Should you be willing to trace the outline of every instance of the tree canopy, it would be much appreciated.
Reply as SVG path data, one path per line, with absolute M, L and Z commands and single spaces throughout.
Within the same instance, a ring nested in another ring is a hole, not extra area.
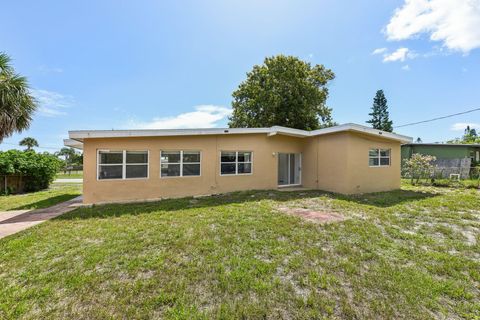
M 35 100 L 30 93 L 26 77 L 18 75 L 10 64 L 10 58 L 4 53 L 0 53 L 0 143 L 5 138 L 10 136 L 16 132 L 20 132 L 28 128 L 31 122 L 33 113 L 36 109 L 36 104 Z
M 469 126 L 468 125 L 464 132 L 463 141 L 466 143 L 480 143 L 480 137 L 477 132 L 475 128 L 472 128 Z
M 480 136 L 477 132 L 475 128 L 471 128 L 468 124 L 467 126 L 462 137 L 463 138 L 457 138 L 453 140 L 448 141 L 448 143 L 469 144 L 480 144 Z
M 65 165 L 68 166 L 75 165 L 79 165 L 83 164 L 83 154 L 81 153 L 76 152 L 75 149 L 67 147 L 63 147 L 60 151 L 54 154 L 58 157 L 64 157 L 65 159 Z
M 375 96 L 373 101 L 372 112 L 370 113 L 371 119 L 366 122 L 371 124 L 373 128 L 389 132 L 394 131 L 392 126 L 393 122 L 389 119 L 389 113 L 388 109 L 387 100 L 384 94 L 383 90 L 378 90 Z
M 39 146 L 38 142 L 35 138 L 29 137 L 27 137 L 23 139 L 19 142 L 20 147 L 21 146 L 26 146 L 28 151 L 32 150 L 33 147 L 37 147 Z
M 334 73 L 322 65 L 312 65 L 293 56 L 277 55 L 279 56 L 267 57 L 262 65 L 255 65 L 251 71 L 247 73 L 247 79 L 240 84 L 237 90 L 233 91 L 233 113 L 229 120 L 229 127 L 268 127 L 277 125 L 306 130 L 312 130 L 333 125 L 331 109 L 326 106 L 326 102 L 328 95 L 327 83 L 334 78 Z

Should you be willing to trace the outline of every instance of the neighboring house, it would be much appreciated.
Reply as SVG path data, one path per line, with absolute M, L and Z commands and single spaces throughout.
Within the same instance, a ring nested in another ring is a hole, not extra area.
M 313 131 L 307 131 L 282 127 L 258 128 L 151 130 L 113 130 L 71 131 L 65 145 L 84 149 L 84 203 L 95 203 L 137 201 L 177 197 L 214 194 L 240 190 L 267 189 L 296 186 L 348 194 L 393 190 L 400 187 L 401 143 L 411 142 L 411 138 L 354 124 L 347 124 Z
M 480 163 L 480 144 L 460 144 L 426 143 L 410 143 L 402 145 L 402 161 L 411 157 L 415 153 L 435 156 L 437 159 L 435 163 L 438 168 L 439 174 L 444 177 L 448 178 L 451 173 L 460 174 L 462 178 L 468 178 L 470 171 L 470 167 Z

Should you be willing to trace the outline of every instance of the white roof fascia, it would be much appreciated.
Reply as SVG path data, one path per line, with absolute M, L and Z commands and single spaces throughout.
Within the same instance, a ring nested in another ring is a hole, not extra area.
M 86 138 L 114 138 L 137 137 L 176 136 L 212 135 L 235 134 L 253 134 L 264 133 L 269 136 L 273 136 L 278 134 L 299 137 L 308 137 L 346 131 L 353 131 L 398 141 L 405 143 L 409 143 L 413 140 L 411 137 L 383 131 L 356 124 L 350 123 L 312 131 L 308 131 L 278 126 L 274 126 L 270 128 L 218 128 L 196 129 L 162 129 L 140 130 L 89 130 L 69 131 L 69 138 L 81 142 Z
M 310 136 L 310 132 L 308 131 L 297 129 L 279 126 L 274 126 L 270 128 L 269 128 L 271 132 L 270 131 L 269 136 L 277 134 L 299 137 L 306 137 Z
M 163 129 L 141 130 L 89 130 L 69 131 L 69 138 L 81 141 L 86 138 L 110 138 L 133 137 L 144 137 L 167 136 L 178 136 L 201 135 L 235 134 L 244 134 L 267 133 L 271 132 L 270 128 L 213 128 L 209 129 Z
M 312 136 L 314 136 L 332 133 L 346 131 L 353 131 L 367 134 L 375 136 L 389 139 L 399 141 L 405 143 L 412 142 L 413 140 L 411 137 L 397 134 L 376 129 L 356 124 L 350 123 L 316 130 L 310 132 Z
M 63 142 L 64 142 L 64 146 L 78 149 L 82 150 L 83 148 L 83 143 L 79 141 L 71 139 L 64 139 Z

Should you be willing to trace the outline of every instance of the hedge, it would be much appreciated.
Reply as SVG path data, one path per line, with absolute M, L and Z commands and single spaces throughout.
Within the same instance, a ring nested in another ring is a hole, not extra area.
M 54 179 L 56 174 L 62 165 L 62 161 L 55 156 L 46 152 L 44 153 L 37 153 L 34 151 L 28 151 L 10 150 L 4 152 L 0 151 L 0 175 L 22 175 L 25 179 L 25 191 L 36 191 L 48 188 L 50 184 Z

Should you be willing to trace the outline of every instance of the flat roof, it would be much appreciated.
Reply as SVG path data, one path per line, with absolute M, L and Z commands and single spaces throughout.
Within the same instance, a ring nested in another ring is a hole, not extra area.
M 409 143 L 407 144 L 403 144 L 406 146 L 431 146 L 440 147 L 438 146 L 447 147 L 480 147 L 480 144 L 470 144 L 448 143 Z
M 412 142 L 412 138 L 407 136 L 383 131 L 352 123 L 348 123 L 331 127 L 310 131 L 303 130 L 279 126 L 275 126 L 267 128 L 217 128 L 195 129 L 158 129 L 124 130 L 79 130 L 69 131 L 69 139 L 64 140 L 64 145 L 76 148 L 81 148 L 79 144 L 83 144 L 84 139 L 97 138 L 115 138 L 138 137 L 153 137 L 205 135 L 254 134 L 264 134 L 271 136 L 278 134 L 303 138 L 346 131 L 352 131 L 406 143 Z

